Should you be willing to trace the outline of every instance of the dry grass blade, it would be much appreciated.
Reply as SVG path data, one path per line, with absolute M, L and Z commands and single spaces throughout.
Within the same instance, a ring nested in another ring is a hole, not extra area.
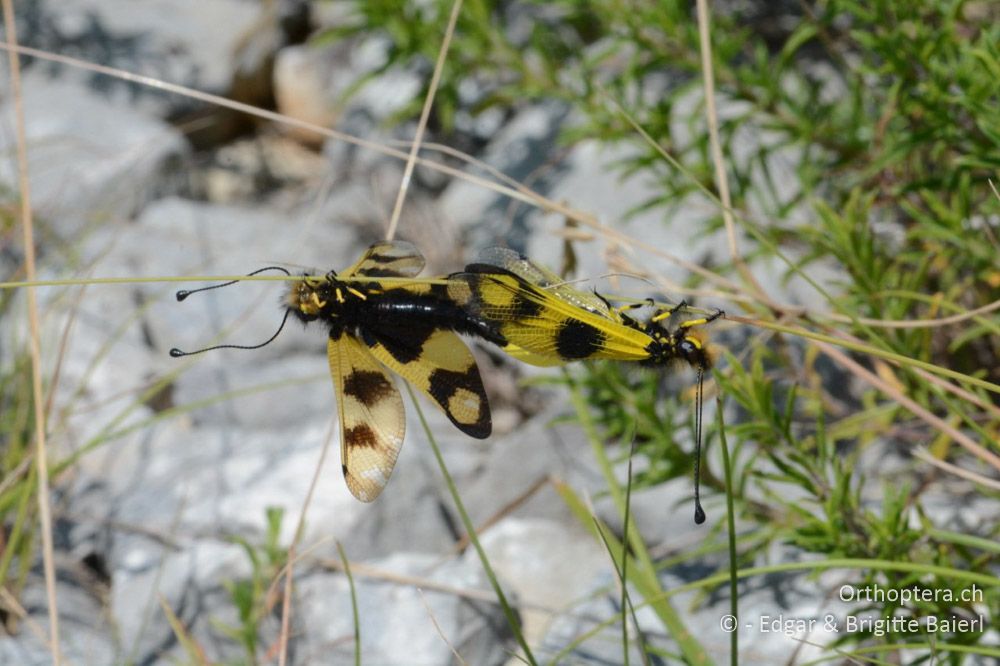
M 157 595 L 160 605 L 175 636 L 184 649 L 192 663 L 202 666 L 206 666 L 210 663 L 201 646 L 197 644 L 167 601 L 162 595 Z
M 48 639 L 44 628 L 28 614 L 28 612 L 12 594 L 6 587 L 0 586 L 0 609 L 12 614 L 25 623 L 29 630 L 42 644 L 46 643 Z
M 969 437 L 923 407 L 875 374 L 867 370 L 833 345 L 818 341 L 813 341 L 824 353 L 856 375 L 886 394 L 919 418 L 938 430 L 947 434 L 972 454 L 1000 472 L 1000 457 L 974 441 Z
M 456 24 L 462 5 L 462 0 L 454 0 L 449 20 L 440 49 L 418 124 L 406 163 L 403 176 L 399 188 L 386 235 L 386 239 L 390 241 L 394 238 L 402 208 L 409 187 L 417 157 L 438 86 Z
M 7 490 L 20 480 L 32 463 L 34 456 L 30 454 L 23 458 L 14 469 L 10 471 L 0 483 L 0 495 L 4 494 Z
M 495 595 L 491 590 L 479 589 L 461 588 L 445 584 L 430 578 L 406 575 L 355 562 L 350 566 L 353 575 L 398 585 L 434 591 L 470 600 L 499 604 Z M 598 623 L 599 618 L 581 613 L 566 613 L 565 609 L 556 608 L 522 599 L 518 605 L 523 609 L 542 612 L 554 617 L 566 615 Z M 343 563 L 334 559 L 325 558 L 317 560 L 320 566 L 337 571 L 344 571 Z
M 286 565 L 278 576 L 284 575 L 284 593 L 282 603 L 278 658 L 279 666 L 284 666 L 287 662 L 288 645 L 290 626 L 293 568 L 297 546 L 304 530 L 305 518 L 321 474 L 334 432 L 334 422 L 331 421 L 320 453 L 320 457 L 318 461 L 305 498 L 292 542 L 289 546 Z M 278 579 L 276 579 L 269 592 L 269 596 L 273 591 Z
M 770 304 L 770 300 L 749 269 L 742 257 L 736 239 L 735 222 L 732 212 L 732 202 L 718 130 L 718 117 L 715 99 L 715 87 L 710 28 L 710 15 L 707 0 L 697 0 L 697 12 L 702 71 L 705 95 L 706 119 L 708 127 L 711 153 L 715 169 L 715 174 L 731 258 L 744 280 L 752 289 L 756 298 Z
M 912 450 L 914 456 L 933 466 L 937 467 L 943 471 L 965 479 L 969 481 L 995 490 L 1000 491 L 1000 480 L 992 479 L 939 459 L 923 448 L 917 448 Z
M 425 597 L 424 591 L 418 588 L 417 591 L 431 621 L 436 631 L 442 640 L 447 645 L 458 662 L 464 666 L 466 666 L 467 663 L 450 640 L 446 637 Z
M 342 132 L 198 90 L 116 68 L 99 65 L 82 60 L 8 42 L 0 42 L 0 48 L 10 53 L 25 55 L 101 74 L 240 112 L 277 123 L 305 130 L 405 161 L 409 158 L 406 152 Z M 501 185 L 432 160 L 416 157 L 416 164 L 488 189 L 516 200 L 567 216 L 590 226 L 603 228 L 593 216 L 548 199 L 534 192 L 520 188 Z M 479 163 L 464 155 L 463 159 L 472 163 Z M 79 280 L 69 284 L 80 284 Z
M 59 621 L 54 560 L 45 423 L 45 414 L 41 372 L 40 328 L 36 290 L 29 289 L 27 293 L 29 325 L 30 329 L 29 350 L 32 368 L 32 387 L 35 428 L 35 451 L 34 458 L 38 474 L 38 498 L 43 561 L 50 628 L 49 645 L 56 666 L 62 662 L 59 635 Z M 17 142 L 17 156 L 20 202 L 20 210 L 25 260 L 25 276 L 28 281 L 34 280 L 36 274 L 34 237 L 24 112 L 21 85 L 19 55 L 14 51 L 8 53 L 12 97 L 14 102 Z M 2 0 L 7 42 L 17 45 L 17 34 L 12 0 Z
M 1000 395 L 1000 385 L 952 370 L 948 368 L 869 345 L 856 342 L 845 336 L 834 336 L 815 332 L 806 328 L 788 326 L 772 321 L 758 320 L 731 314 L 726 314 L 727 320 L 791 335 L 814 341 L 838 346 L 913 368 L 920 369 L 986 389 Z
M 720 276 L 648 243 L 601 223 L 594 215 L 547 198 L 509 179 L 492 167 L 453 149 L 443 149 L 437 144 L 429 143 L 424 145 L 424 149 L 435 149 L 482 169 L 501 182 L 495 182 L 425 158 L 415 157 L 415 164 L 482 187 L 517 201 L 537 207 L 547 212 L 554 212 L 594 230 L 609 242 L 632 248 L 642 249 L 658 259 L 666 261 L 702 275 L 708 279 L 721 284 L 733 284 Z M 312 132 L 405 161 L 409 160 L 408 153 L 379 143 L 365 140 L 349 134 L 184 86 L 170 83 L 156 78 L 20 45 L 9 42 L 0 42 L 0 49 L 93 72 L 248 114 L 263 119 Z M 102 279 L 81 280 L 80 279 L 29 284 L 100 284 Z M 151 281 L 189 281 L 192 276 L 179 276 L 175 278 L 152 277 Z M 245 276 L 220 276 L 205 279 L 221 281 L 241 278 Z M 11 283 L 6 286 L 27 286 L 21 283 Z
M 854 319 L 841 315 L 834 314 L 822 315 L 821 318 L 844 323 L 856 322 L 877 328 L 894 329 L 927 328 L 941 327 L 956 324 L 1000 310 L 1000 298 L 990 303 L 962 313 L 934 319 L 910 319 L 903 321 L 865 318 L 861 317 Z

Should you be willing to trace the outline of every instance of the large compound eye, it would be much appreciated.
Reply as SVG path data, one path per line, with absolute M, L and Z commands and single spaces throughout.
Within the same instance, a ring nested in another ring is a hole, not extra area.
M 698 352 L 698 347 L 689 339 L 685 338 L 680 342 L 679 347 L 681 354 L 686 357 L 690 357 Z

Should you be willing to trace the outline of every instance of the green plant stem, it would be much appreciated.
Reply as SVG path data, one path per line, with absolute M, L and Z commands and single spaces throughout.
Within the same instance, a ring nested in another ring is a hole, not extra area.
M 537 662 L 523 634 L 517 615 L 509 603 L 500 585 L 487 556 L 479 540 L 474 526 L 465 508 L 457 488 L 441 454 L 440 449 L 411 388 L 407 382 L 406 387 L 427 437 L 448 489 L 456 506 L 470 542 L 475 549 L 489 581 L 500 604 L 509 625 L 529 664 L 536 666 Z
M 362 647 L 360 629 L 360 623 L 355 585 L 348 558 L 339 540 L 336 544 L 349 585 L 354 631 L 354 662 L 355 666 L 361 666 L 361 653 Z
M 720 396 L 717 400 L 717 417 L 723 461 L 726 493 L 727 517 L 727 528 L 729 555 L 730 612 L 735 621 L 735 628 L 730 633 L 730 663 L 735 666 L 739 663 L 738 641 L 739 629 L 737 559 L 735 516 L 735 510 L 732 489 L 732 467 L 725 430 L 722 400 Z
M 625 498 L 619 485 L 585 400 L 578 387 L 572 382 L 567 382 L 570 387 L 570 396 L 578 418 L 604 476 L 608 490 L 624 520 L 626 505 Z M 626 537 L 634 555 L 632 570 L 637 571 L 632 582 L 647 601 L 652 597 L 663 599 L 663 592 L 657 576 L 657 572 L 641 534 L 636 530 Z M 656 603 L 654 608 L 664 625 L 680 647 L 687 661 L 692 664 L 708 664 L 712 663 L 704 649 L 690 634 L 677 612 L 669 603 Z M 595 519 L 567 486 L 558 491 L 584 525 Z M 618 541 L 606 526 L 597 522 L 597 528 L 602 539 L 606 539 L 613 557 L 619 552 L 625 552 L 623 544 Z M 622 562 L 615 562 L 621 570 Z M 588 524 L 588 529 L 596 529 Z

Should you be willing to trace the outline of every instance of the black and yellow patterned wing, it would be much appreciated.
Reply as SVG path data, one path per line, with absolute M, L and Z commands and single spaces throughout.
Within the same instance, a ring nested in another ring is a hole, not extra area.
M 620 315 L 601 302 L 601 308 L 590 304 L 587 294 L 573 290 L 566 285 L 548 290 L 505 268 L 487 264 L 470 264 L 464 273 L 454 274 L 450 278 L 466 283 L 471 293 L 466 309 L 495 327 L 509 343 L 503 349 L 519 360 L 536 365 L 553 365 L 584 359 L 608 359 L 639 361 L 649 358 L 649 346 L 655 342 L 648 334 L 624 323 Z
M 328 359 L 336 390 L 341 436 L 342 467 L 346 483 L 352 494 L 361 501 L 368 502 L 375 500 L 385 487 L 393 471 L 405 435 L 405 414 L 403 402 L 391 376 L 375 359 L 364 344 L 347 334 L 343 334 L 337 339 L 330 338 L 328 345 Z
M 609 308 L 608 304 L 595 293 L 576 289 L 555 273 L 533 262 L 525 256 L 509 248 L 491 247 L 480 252 L 476 263 L 503 268 L 545 291 L 575 306 L 587 310 L 621 323 L 620 315 Z
M 369 247 L 359 260 L 347 269 L 339 273 L 340 277 L 362 276 L 367 277 L 397 277 L 412 278 L 418 275 L 423 269 L 425 265 L 425 259 L 416 247 L 410 242 L 399 240 L 377 242 Z
M 480 439 L 488 437 L 492 429 L 491 415 L 487 396 L 475 361 L 471 353 L 459 336 L 451 330 L 424 326 L 417 322 L 401 331 L 364 331 L 362 335 L 371 354 L 387 367 L 402 377 L 440 406 L 454 425 L 467 435 Z

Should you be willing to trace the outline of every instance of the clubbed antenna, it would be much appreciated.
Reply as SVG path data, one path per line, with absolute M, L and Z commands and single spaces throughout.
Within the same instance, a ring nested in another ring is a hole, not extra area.
M 169 351 L 170 357 L 177 358 L 189 356 L 220 349 L 235 349 L 252 350 L 262 348 L 276 339 L 283 329 L 289 316 L 290 310 L 286 310 L 284 317 L 276 332 L 264 342 L 254 345 L 238 345 L 226 344 L 213 346 L 190 352 L 186 352 L 174 347 Z M 233 280 L 224 283 L 192 290 L 179 290 L 176 294 L 177 301 L 183 301 L 192 294 L 229 286 L 241 280 Z M 289 276 L 291 275 L 286 269 L 276 266 L 270 266 L 251 272 L 248 277 L 270 270 L 280 271 Z

